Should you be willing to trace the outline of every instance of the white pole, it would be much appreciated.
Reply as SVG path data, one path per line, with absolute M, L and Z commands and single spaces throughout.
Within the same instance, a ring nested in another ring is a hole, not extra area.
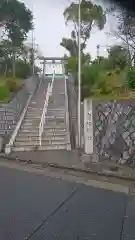
M 35 62 L 35 58 L 34 60 L 35 56 L 34 51 L 35 51 L 34 46 L 35 48 L 34 43 L 34 29 L 32 29 L 32 59 L 33 57 L 32 62 L 32 74 L 34 77 L 34 70 L 35 66 L 34 68 Z
M 81 22 L 81 0 L 79 0 L 78 15 L 78 146 L 80 149 L 81 145 L 81 134 L 80 129 L 81 131 L 80 115 L 81 99 L 81 34 L 80 30 Z

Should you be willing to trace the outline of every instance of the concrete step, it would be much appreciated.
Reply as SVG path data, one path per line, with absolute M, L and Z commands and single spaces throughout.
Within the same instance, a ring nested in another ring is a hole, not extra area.
M 26 122 L 24 121 L 22 125 L 23 128 L 24 126 L 24 128 L 28 126 L 31 127 L 33 126 L 34 128 L 35 126 L 39 127 L 40 121 L 40 120 L 35 121 L 37 120 L 34 121 L 33 119 L 31 122 Z
M 54 150 L 65 150 L 67 149 L 67 145 L 58 145 L 52 146 L 54 145 L 49 145 L 47 146 L 36 146 L 38 147 L 34 146 L 31 146 L 27 147 L 29 146 L 17 147 L 12 147 L 12 151 L 15 152 L 21 152 L 25 151 L 23 152 L 28 151 L 26 152 L 31 151 L 36 151 L 36 150 L 38 151 L 51 150 L 49 151 Z
M 55 114 L 56 115 L 60 115 L 65 114 L 66 110 L 60 111 L 49 111 L 49 107 L 47 110 L 47 112 L 48 114 L 53 116 Z
M 23 123 L 31 124 L 32 123 L 39 123 L 40 122 L 40 118 L 26 119 L 28 118 L 25 119 L 24 117 Z
M 67 129 L 65 128 L 66 129 L 62 128 L 56 128 L 54 129 L 50 128 L 46 128 L 45 130 L 44 128 L 43 135 L 44 136 L 50 136 L 54 135 L 61 136 L 67 134 Z M 39 136 L 39 129 L 37 128 L 33 128 L 35 129 L 29 128 L 25 129 L 21 128 L 19 131 L 18 135 L 20 136 L 20 134 L 22 135 L 35 136 Z
M 59 115 L 53 116 L 55 115 L 51 116 L 48 115 L 47 114 L 46 119 L 50 120 L 59 119 L 65 119 L 65 114 L 61 115 Z
M 61 111 L 59 112 L 63 111 L 64 113 L 65 109 L 66 108 L 48 108 L 48 112 L 54 111 L 55 113 L 55 111 L 57 112 Z
M 58 124 L 61 123 L 59 124 L 63 123 L 64 125 L 65 121 L 65 118 L 46 118 L 46 122 L 47 121 L 51 123 L 55 123 Z M 50 123 L 50 125 L 51 125 L 51 124 Z
M 43 110 L 44 109 L 40 110 L 36 110 L 30 111 L 32 110 L 28 111 L 27 110 L 27 115 L 30 115 L 28 116 L 33 115 L 37 115 L 38 116 L 42 114 Z
M 33 125 L 35 124 L 29 125 L 31 124 L 27 125 L 28 124 L 23 124 L 20 129 L 29 130 L 30 131 L 39 129 L 39 124 Z
M 35 141 L 39 141 L 39 136 L 31 136 L 25 135 L 27 136 L 21 135 L 20 135 L 16 137 L 16 142 L 20 142 Z M 66 135 L 60 136 L 55 135 L 45 136 L 42 135 L 42 140 L 45 141 L 55 140 L 56 141 L 63 141 L 67 140 L 67 136 Z
M 59 120 L 52 121 L 50 120 L 46 120 L 46 124 L 52 126 L 52 128 L 57 125 L 63 125 L 61 126 L 66 125 L 65 121 L 62 120 L 62 122 L 59 118 Z
M 63 118 L 63 120 L 67 117 L 63 115 L 59 115 L 55 116 L 56 115 L 51 116 L 47 115 L 46 118 L 46 119 L 51 121 L 54 120 L 62 120 Z
M 34 116 L 30 118 L 29 116 L 29 119 L 26 115 L 24 118 L 24 121 L 31 122 L 29 121 L 35 120 L 39 120 L 40 122 L 41 116 Z
M 63 124 L 59 125 L 61 124 L 52 126 L 48 124 L 49 125 L 44 125 L 44 131 L 47 130 L 54 131 L 55 129 L 59 129 L 59 131 L 67 131 L 66 126 L 66 124 Z
M 28 114 L 28 112 L 25 116 L 25 119 L 27 119 L 40 118 L 41 120 L 41 117 L 42 113 L 38 114 L 32 113 L 34 114 Z
M 65 131 L 56 130 L 54 131 L 50 131 L 46 130 L 48 131 L 44 131 L 42 135 L 44 137 L 52 137 L 54 136 L 63 137 L 67 135 L 67 132 Z M 19 137 L 21 136 L 22 137 L 36 137 L 36 139 L 39 135 L 39 131 L 19 131 L 18 135 L 16 136 Z
M 41 118 L 42 114 L 43 113 L 37 113 L 39 114 L 35 113 L 31 114 L 27 113 L 25 116 L 25 119 L 40 118 Z
M 38 138 L 39 135 L 38 132 L 19 132 L 16 138 L 16 139 L 21 138 L 25 138 L 23 139 L 28 138 L 26 139 L 33 138 Z
M 40 106 L 41 107 L 37 106 L 33 108 L 31 108 L 29 107 L 27 111 L 28 112 L 42 112 L 44 104 L 42 107 Z
M 54 111 L 50 112 L 47 110 L 47 116 L 65 116 L 66 112 L 65 111 L 61 112 L 52 112 Z
M 52 140 L 54 139 L 50 140 L 46 140 L 42 139 L 42 146 L 47 146 L 52 145 L 50 146 L 54 145 L 52 146 L 59 145 L 66 145 L 67 143 L 67 141 L 66 140 L 62 141 L 64 140 Z M 27 143 L 25 140 L 25 142 L 21 141 L 15 141 L 14 144 L 15 147 L 31 146 L 33 146 L 40 145 L 40 141 L 39 140 L 35 141 L 29 141 L 28 139 Z
M 44 106 L 44 101 L 41 107 L 41 104 L 37 105 L 38 106 L 32 105 L 33 106 L 30 105 L 28 106 L 28 110 L 37 110 L 42 111 L 42 106 Z M 37 109 L 37 107 L 38 107 L 38 108 Z
M 63 137 L 67 135 L 67 132 L 65 131 L 47 131 L 43 132 L 43 135 L 41 136 L 51 137 L 52 136 Z
M 26 134 L 34 134 L 38 136 L 39 131 L 38 128 L 32 129 L 28 129 L 30 128 L 26 129 L 20 128 L 18 135 L 19 134 L 21 133 L 22 135 L 23 133 Z

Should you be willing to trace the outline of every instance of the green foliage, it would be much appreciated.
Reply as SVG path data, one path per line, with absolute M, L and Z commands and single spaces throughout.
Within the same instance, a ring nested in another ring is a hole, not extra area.
M 78 66 L 76 57 L 72 57 L 70 58 L 69 59 L 67 65 L 68 72 L 69 72 L 73 73 L 77 71 L 77 64 Z
M 15 75 L 20 78 L 24 78 L 30 75 L 30 61 L 28 62 L 26 58 L 28 58 L 29 54 L 26 55 L 24 60 L 24 47 L 23 42 L 26 38 L 29 31 L 32 30 L 33 26 L 33 17 L 32 13 L 26 6 L 26 5 L 18 0 L 11 0 L 9 1 L 5 0 L 1 0 L 0 5 L 0 27 L 2 27 L 5 31 L 7 38 L 7 39 L 2 40 L 0 43 L 0 58 L 1 62 L 0 67 L 0 73 L 4 75 L 5 77 L 10 76 L 16 77 L 15 76 Z M 23 59 L 25 63 L 23 63 L 22 59 L 23 57 Z
M 72 56 L 76 56 L 77 55 L 78 47 L 75 40 L 74 42 L 72 39 L 68 38 L 62 38 L 62 42 L 59 44 L 66 49 L 70 54 L 71 58 Z
M 31 68 L 30 64 L 26 63 L 23 61 L 20 60 L 16 62 L 16 77 L 19 78 L 23 79 L 26 78 L 31 75 Z
M 119 68 L 121 70 L 125 69 L 126 65 L 127 67 L 128 61 L 128 51 L 127 49 L 123 47 L 118 45 L 115 45 L 111 47 L 108 51 L 109 55 L 108 58 L 110 62 L 110 65 L 112 65 L 112 69 L 117 68 Z
M 135 68 L 132 68 L 129 72 L 128 70 L 127 77 L 127 83 L 129 88 L 133 90 L 134 88 L 135 90 Z
M 106 17 L 104 12 L 103 11 L 102 7 L 94 4 L 91 1 L 83 0 L 81 2 L 81 38 L 84 44 L 88 39 L 89 39 L 91 30 L 94 25 L 99 26 L 97 27 L 101 30 L 103 29 L 106 22 Z M 75 40 L 75 37 L 77 42 L 78 30 L 78 12 L 79 4 L 77 3 L 72 2 L 65 10 L 64 13 L 65 21 L 66 19 L 66 24 L 70 22 L 72 22 L 74 25 L 74 34 L 72 34 Z M 84 46 L 82 50 L 86 47 L 85 43 Z
M 91 1 L 83 0 L 81 2 L 81 53 L 82 65 L 85 64 L 89 64 L 91 58 L 89 54 L 85 54 L 84 51 L 87 45 L 87 41 L 90 37 L 90 34 L 92 29 L 95 25 L 101 30 L 103 29 L 106 22 L 106 17 L 102 7 L 94 4 Z M 72 2 L 65 10 L 63 14 L 65 19 L 66 23 L 67 24 L 71 22 L 73 23 L 73 29 L 71 32 L 71 37 L 69 38 L 62 38 L 62 42 L 59 44 L 63 47 L 69 52 L 70 56 L 70 57 L 74 57 L 77 59 L 71 62 L 73 63 L 69 63 L 71 69 L 76 71 L 76 67 L 74 67 L 76 61 L 77 64 L 78 60 L 78 32 L 79 28 L 78 23 L 78 7 L 79 7 L 78 3 L 76 3 Z
M 10 93 L 9 89 L 5 83 L 1 83 L 3 84 L 0 84 L 0 102 L 4 102 L 8 101 L 10 94 Z
M 101 94 L 110 94 L 113 90 L 112 82 L 110 78 L 107 73 L 104 73 L 100 74 L 98 81 L 96 84 L 97 89 L 99 89 Z
M 81 91 L 81 101 L 85 100 L 84 99 L 84 98 L 88 98 L 90 95 L 90 86 L 89 88 L 86 84 L 86 86 L 82 86 Z
M 123 77 L 124 77 L 123 72 L 122 72 L 119 74 L 114 71 L 115 72 L 109 72 L 112 74 L 108 74 L 108 72 L 100 72 L 99 77 L 98 75 L 98 80 L 94 86 L 93 90 L 93 94 L 97 94 L 97 92 L 102 95 L 119 95 L 124 93 L 125 91 L 125 89 Z
M 99 70 L 97 65 L 84 65 L 82 71 L 82 85 L 83 85 L 87 86 L 85 85 L 93 86 L 96 82 L 98 80 Z
M 6 80 L 6 84 L 10 92 L 15 92 L 19 90 L 20 86 L 20 81 L 17 79 L 9 78 Z
M 95 59 L 92 61 L 92 65 L 95 64 L 93 65 L 98 65 L 98 69 L 100 69 L 100 71 L 104 71 L 102 70 L 107 71 L 108 71 L 112 69 L 112 65 L 110 59 L 108 58 L 102 57 L 104 56 L 99 56 L 99 57 Z
M 32 28 L 32 23 L 33 19 L 32 12 L 27 8 L 25 4 L 17 0 L 11 0 L 9 1 L 5 0 L 1 0 L 0 7 L 0 25 L 4 27 L 9 39 L 11 40 L 14 45 L 15 46 L 19 46 L 26 37 L 26 35 Z
M 5 101 L 9 100 L 10 94 L 11 92 L 15 92 L 19 90 L 20 86 L 20 80 L 18 79 L 23 79 L 31 75 L 32 71 L 32 65 L 31 65 L 33 58 L 31 61 L 30 55 L 32 47 L 28 47 L 23 44 L 23 42 L 26 38 L 28 33 L 33 27 L 33 18 L 32 13 L 26 6 L 26 5 L 18 0 L 0 0 L 0 26 L 6 35 L 6 38 L 2 38 L 0 42 L 0 73 L 1 77 L 0 86 L 0 101 Z M 39 72 L 39 67 L 38 69 L 35 65 L 35 73 Z M 34 53 L 37 53 L 34 48 Z

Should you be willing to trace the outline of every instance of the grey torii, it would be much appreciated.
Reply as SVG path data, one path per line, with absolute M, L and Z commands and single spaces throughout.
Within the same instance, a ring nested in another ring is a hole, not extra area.
M 63 65 L 67 63 L 68 62 L 68 58 L 62 57 L 47 57 L 41 56 L 37 58 L 42 61 L 41 64 L 43 64 L 43 75 L 45 75 L 46 67 L 46 65 L 51 64 L 57 65 L 62 64 Z

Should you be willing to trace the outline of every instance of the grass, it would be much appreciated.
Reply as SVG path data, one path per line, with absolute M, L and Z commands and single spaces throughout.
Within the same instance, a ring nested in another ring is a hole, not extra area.
M 0 77 L 0 103 L 8 103 L 10 100 L 11 96 L 11 92 L 15 92 L 19 90 L 20 86 L 20 80 L 18 79 L 8 78 Z
M 93 99 L 94 100 L 124 100 L 135 99 L 135 95 L 132 95 L 131 92 L 128 92 L 128 94 L 103 94 L 95 95 L 97 94 L 89 96 L 89 98 Z
M 0 103 L 7 103 L 9 101 L 10 97 L 10 93 L 9 89 L 6 84 L 1 82 L 0 85 Z

